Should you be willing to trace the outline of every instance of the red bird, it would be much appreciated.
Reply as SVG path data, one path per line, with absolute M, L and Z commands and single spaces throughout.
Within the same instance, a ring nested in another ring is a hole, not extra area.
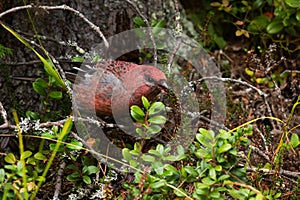
M 119 115 L 128 115 L 129 113 L 130 106 L 135 105 L 142 106 L 141 97 L 144 96 L 151 101 L 160 93 L 168 90 L 166 75 L 156 67 L 145 65 L 139 65 L 132 63 L 121 61 L 107 61 L 105 62 L 100 62 L 96 63 L 95 67 L 89 69 L 89 71 L 83 73 L 79 71 L 74 86 L 74 96 L 75 101 L 82 109 L 95 110 L 98 116 L 107 116 L 109 117 Z

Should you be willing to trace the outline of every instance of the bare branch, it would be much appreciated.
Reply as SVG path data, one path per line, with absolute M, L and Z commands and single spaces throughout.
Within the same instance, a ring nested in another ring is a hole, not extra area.
M 54 6 L 48 6 L 30 5 L 24 5 L 26 6 L 21 6 L 12 8 L 1 13 L 0 14 L 0 18 L 10 13 L 25 9 L 35 9 L 39 8 L 45 10 L 67 10 L 73 12 L 74 14 L 82 19 L 95 31 L 96 31 L 103 40 L 106 47 L 108 48 L 109 46 L 109 44 L 107 40 L 101 31 L 99 27 L 94 24 L 89 20 L 80 12 L 77 10 L 66 5 Z
M 59 198 L 58 198 L 60 193 L 62 182 L 62 178 L 64 170 L 66 166 L 66 162 L 63 161 L 60 165 L 59 168 L 57 175 L 56 185 L 55 186 L 55 190 L 53 198 L 53 200 L 59 200 Z
M 9 123 L 7 119 L 7 113 L 2 104 L 2 102 L 0 102 L 0 110 L 2 118 L 4 122 L 1 126 L 0 124 L 0 129 L 7 128 L 9 127 Z

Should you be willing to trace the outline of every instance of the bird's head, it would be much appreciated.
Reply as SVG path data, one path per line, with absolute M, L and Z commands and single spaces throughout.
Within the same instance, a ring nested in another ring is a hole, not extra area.
M 126 73 L 125 77 L 125 87 L 130 94 L 131 98 L 131 103 L 129 104 L 135 104 L 139 105 L 141 101 L 140 101 L 142 96 L 144 96 L 151 100 L 160 93 L 166 93 L 168 90 L 167 79 L 165 75 L 162 71 L 157 68 L 153 66 L 144 65 L 140 65 Z
M 145 66 L 143 70 L 141 75 L 143 76 L 143 80 L 146 85 L 150 87 L 155 87 L 153 88 L 161 89 L 161 91 L 167 91 L 168 89 L 167 80 L 165 75 L 162 71 L 155 67 L 149 66 Z

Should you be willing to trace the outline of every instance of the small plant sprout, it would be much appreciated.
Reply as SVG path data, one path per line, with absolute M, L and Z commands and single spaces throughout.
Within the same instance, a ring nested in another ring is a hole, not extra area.
M 166 122 L 166 117 L 164 116 L 163 115 L 165 111 L 165 105 L 161 102 L 155 102 L 151 104 L 150 103 L 147 98 L 143 96 L 142 99 L 143 107 L 145 108 L 140 108 L 139 106 L 135 105 L 131 106 L 131 115 L 136 122 L 137 127 L 136 129 L 136 133 L 137 133 L 139 137 L 145 137 L 157 134 L 161 131 L 162 127 Z

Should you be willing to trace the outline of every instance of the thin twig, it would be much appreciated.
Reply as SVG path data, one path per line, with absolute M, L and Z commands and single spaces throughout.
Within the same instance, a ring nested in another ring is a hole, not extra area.
M 85 51 L 81 46 L 80 48 L 76 42 L 66 41 L 68 42 L 64 41 L 58 41 L 57 39 L 43 35 L 32 34 L 19 31 L 17 31 L 19 34 L 32 37 L 35 38 L 43 40 L 50 41 L 54 42 L 60 45 L 66 46 L 70 46 L 75 48 L 76 51 L 80 54 L 84 54 L 85 52 Z
M 171 54 L 169 58 L 167 68 L 168 68 L 168 72 L 170 75 L 171 71 L 171 66 L 173 62 L 175 55 L 179 48 L 181 43 L 181 38 L 177 41 L 172 53 Z
M 300 175 L 300 172 L 294 172 L 286 170 L 273 170 L 262 168 L 246 168 L 247 171 L 252 172 L 261 172 L 271 174 L 277 173 L 287 176 L 292 177 L 296 179 L 298 179 Z
M 250 88 L 254 89 L 263 99 L 267 109 L 269 116 L 273 116 L 271 108 L 267 100 L 267 96 L 269 96 L 261 90 L 254 86 L 244 81 L 240 80 L 238 80 L 230 78 L 223 78 L 215 76 L 211 76 L 213 77 L 204 77 L 198 80 L 190 82 L 189 86 L 195 84 L 200 83 L 205 80 L 220 80 L 224 82 L 235 82 L 240 84 L 245 85 Z M 276 127 L 273 121 L 271 119 L 271 123 L 274 129 Z
M 0 14 L 0 18 L 10 13 L 25 9 L 35 9 L 39 8 L 45 10 L 67 10 L 72 12 L 76 14 L 75 15 L 79 17 L 88 24 L 91 28 L 92 29 L 97 32 L 104 42 L 105 45 L 108 49 L 109 45 L 109 44 L 107 40 L 101 31 L 99 27 L 94 24 L 83 15 L 82 13 L 75 9 L 66 5 L 54 6 L 48 6 L 30 5 L 24 5 L 26 6 L 21 6 L 12 8 L 1 13 Z
M 66 162 L 64 161 L 60 164 L 59 169 L 57 175 L 56 185 L 55 186 L 55 190 L 53 198 L 53 200 L 59 200 L 59 198 L 58 198 L 60 193 L 62 182 L 62 178 L 66 164 Z
M 270 162 L 270 158 L 262 151 L 258 148 L 252 145 L 249 145 L 250 148 L 255 152 L 261 156 L 267 161 Z
M 255 126 L 255 130 L 258 132 L 261 137 L 263 141 L 264 147 L 267 152 L 269 151 L 268 148 L 265 137 L 264 136 L 260 130 L 259 130 L 257 126 Z
M 7 128 L 9 127 L 9 123 L 7 117 L 7 113 L 2 104 L 2 102 L 0 102 L 0 110 L 2 118 L 4 122 L 1 126 L 0 124 L 0 129 Z

